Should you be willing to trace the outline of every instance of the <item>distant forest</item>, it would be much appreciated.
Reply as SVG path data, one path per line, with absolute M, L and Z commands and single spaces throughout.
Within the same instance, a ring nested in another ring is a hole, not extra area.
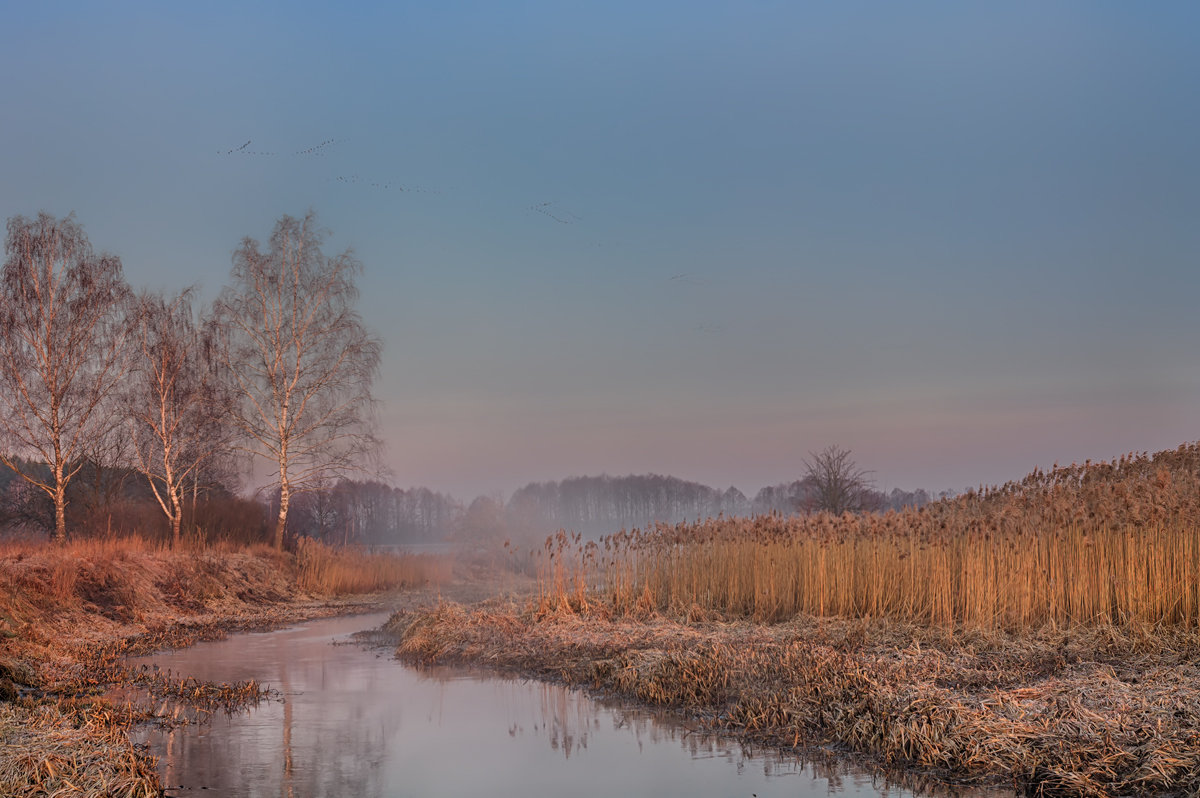
M 779 513 L 785 515 L 815 511 L 816 497 L 811 478 L 761 488 L 752 499 L 733 487 L 722 490 L 670 476 L 650 474 L 613 477 L 604 475 L 531 483 L 515 491 L 507 501 L 483 495 L 466 504 L 452 496 L 420 487 L 401 489 L 376 481 L 344 480 L 293 496 L 288 522 L 289 538 L 304 535 L 331 542 L 382 545 L 452 541 L 511 541 L 522 544 L 535 543 L 561 528 L 595 537 L 625 529 L 715 517 Z M 95 536 L 138 533 L 167 538 L 170 532 L 143 476 L 133 469 L 105 468 L 87 464 L 71 485 L 67 499 L 68 523 L 76 536 Z M 243 498 L 236 493 L 236 477 L 228 475 L 190 486 L 186 527 L 208 540 L 266 541 L 278 506 L 278 495 Z M 0 465 L 0 525 L 11 532 L 41 534 L 54 527 L 54 508 L 47 495 Z M 877 511 L 921 506 L 939 497 L 922 490 L 869 491 L 864 506 Z
M 504 519 L 514 533 L 531 530 L 536 534 L 562 528 L 594 536 L 637 527 L 645 527 L 658 522 L 672 523 L 701 520 L 709 517 L 763 515 L 774 512 L 786 515 L 815 512 L 818 507 L 816 488 L 811 477 L 761 488 L 752 499 L 733 486 L 723 490 L 671 476 L 648 474 L 617 477 L 601 476 L 571 478 L 556 482 L 532 483 L 517 490 L 504 507 Z M 868 489 L 863 499 L 864 509 L 876 511 L 923 506 L 935 498 L 924 490 L 908 492 L 895 489 L 888 493 Z

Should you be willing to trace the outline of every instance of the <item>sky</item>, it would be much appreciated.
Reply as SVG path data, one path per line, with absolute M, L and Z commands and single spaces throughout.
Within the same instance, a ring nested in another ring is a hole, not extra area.
M 314 211 L 328 231 L 327 255 L 351 248 L 363 264 L 359 311 L 385 347 L 376 392 L 390 481 L 458 495 L 507 495 L 526 482 L 596 474 L 662 473 L 747 492 L 800 477 L 805 456 L 832 443 L 848 448 L 881 488 L 956 490 L 1018 478 L 1034 468 L 1168 448 L 1196 439 L 1200 405 L 1200 259 L 1200 6 L 1189 2 L 1138 3 L 454 2 L 412 3 L 9 3 L 0 36 L 0 216 L 75 213 L 96 248 L 120 256 L 133 286 L 173 292 L 194 284 L 207 299 L 219 292 L 243 237 L 266 241 L 277 218 Z

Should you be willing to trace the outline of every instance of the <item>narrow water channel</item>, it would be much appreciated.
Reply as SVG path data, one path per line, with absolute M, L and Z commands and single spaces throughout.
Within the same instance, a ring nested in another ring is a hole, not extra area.
M 903 795 L 903 791 L 875 786 L 868 775 L 851 772 L 823 773 L 788 757 L 746 755 L 736 743 L 705 736 L 647 710 L 602 704 L 577 691 L 538 682 L 500 678 L 481 672 L 444 668 L 414 670 L 393 659 L 389 651 L 359 646 L 350 640 L 353 632 L 380 627 L 386 613 L 314 621 L 276 632 L 245 634 L 136 660 L 216 682 L 254 679 L 279 691 L 283 698 L 232 716 L 217 716 L 203 724 L 146 733 L 169 795 L 398 798 L 402 796 L 732 796 Z

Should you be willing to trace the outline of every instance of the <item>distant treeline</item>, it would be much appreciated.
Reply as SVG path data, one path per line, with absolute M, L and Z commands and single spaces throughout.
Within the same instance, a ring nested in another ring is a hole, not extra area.
M 808 513 L 818 510 L 817 490 L 812 477 L 762 488 L 751 500 L 734 486 L 723 490 L 669 476 L 651 474 L 619 477 L 603 476 L 572 478 L 557 482 L 532 483 L 516 491 L 506 505 L 509 521 L 539 530 L 564 528 L 588 534 L 603 534 L 623 528 L 644 527 L 659 522 L 673 523 L 725 516 Z M 866 509 L 878 511 L 923 506 L 933 498 L 924 490 L 909 492 L 897 490 L 886 493 L 868 489 L 863 504 Z
M 421 488 L 403 490 L 375 482 L 341 482 L 327 491 L 308 493 L 295 500 L 294 518 L 289 522 L 292 532 L 340 542 L 393 543 L 450 540 L 509 540 L 522 543 L 535 542 L 561 528 L 593 537 L 631 528 L 724 516 L 808 513 L 817 509 L 814 485 L 808 479 L 762 488 L 751 501 L 734 486 L 723 490 L 669 476 L 650 474 L 618 477 L 603 475 L 529 484 L 515 491 L 506 503 L 497 497 L 481 496 L 465 506 L 450 496 Z M 924 489 L 910 492 L 896 490 L 886 493 L 870 490 L 865 506 L 876 511 L 924 506 L 933 499 Z
M 807 513 L 816 510 L 814 488 L 809 478 L 762 488 L 751 500 L 733 486 L 723 490 L 669 476 L 652 474 L 614 477 L 606 475 L 531 483 L 515 491 L 507 502 L 482 495 L 467 505 L 451 496 L 421 487 L 401 489 L 376 481 L 343 480 L 293 497 L 288 522 L 289 537 L 308 536 L 330 542 L 384 545 L 461 540 L 535 542 L 561 528 L 596 536 L 630 528 L 724 516 Z M 70 486 L 67 505 L 68 523 L 74 536 L 139 534 L 167 539 L 169 528 L 142 475 L 132 468 L 106 468 L 87 463 Z M 250 499 L 238 495 L 236 475 L 227 474 L 197 479 L 188 492 L 186 529 L 207 540 L 266 541 L 278 504 L 278 495 Z M 0 524 L 9 530 L 40 534 L 54 527 L 54 509 L 47 495 L 0 465 Z M 925 490 L 870 492 L 868 506 L 878 511 L 922 506 L 934 499 Z
M 452 497 L 421 487 L 406 490 L 389 486 L 381 482 L 343 480 L 326 489 L 306 492 L 295 496 L 288 522 L 290 535 L 304 535 L 333 543 L 390 544 L 432 542 L 450 539 L 461 526 L 464 515 L 463 505 Z

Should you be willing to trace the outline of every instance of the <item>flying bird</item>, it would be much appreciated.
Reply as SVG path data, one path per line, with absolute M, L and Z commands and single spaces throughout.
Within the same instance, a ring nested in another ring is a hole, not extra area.
M 322 150 L 329 146 L 339 143 L 339 140 L 331 138 L 318 144 L 308 148 L 294 152 L 293 155 L 301 156 L 308 155 L 323 155 Z
M 326 148 L 345 140 L 331 138 L 310 147 L 292 152 L 289 155 L 296 156 L 323 155 Z M 248 156 L 275 156 L 280 154 L 274 151 L 256 150 L 248 150 L 252 140 L 248 140 L 239 147 L 228 150 L 222 153 L 218 150 L 218 154 L 231 155 L 239 153 Z
M 557 222 L 564 224 L 570 224 L 571 220 L 582 221 L 582 218 L 564 209 L 555 208 L 556 202 L 552 201 L 547 201 L 529 207 L 529 210 L 537 212 L 547 216 Z M 571 217 L 570 220 L 563 217 Z
M 394 189 L 401 192 L 410 193 L 441 194 L 439 190 L 421 186 L 409 185 L 405 186 L 395 182 L 375 180 L 364 178 L 357 174 L 350 175 L 340 175 L 331 178 L 327 178 L 327 182 L 337 182 L 348 185 L 362 185 L 380 189 Z
M 373 187 L 386 189 L 391 187 L 391 183 L 383 183 L 376 181 L 372 181 L 361 178 L 358 174 L 354 174 L 347 176 L 341 175 L 331 179 L 345 184 L 358 184 L 369 185 Z M 403 192 L 403 187 L 397 187 Z
M 695 286 L 702 285 L 704 281 L 692 273 L 686 272 L 671 275 L 666 282 L 673 285 L 684 285 Z

